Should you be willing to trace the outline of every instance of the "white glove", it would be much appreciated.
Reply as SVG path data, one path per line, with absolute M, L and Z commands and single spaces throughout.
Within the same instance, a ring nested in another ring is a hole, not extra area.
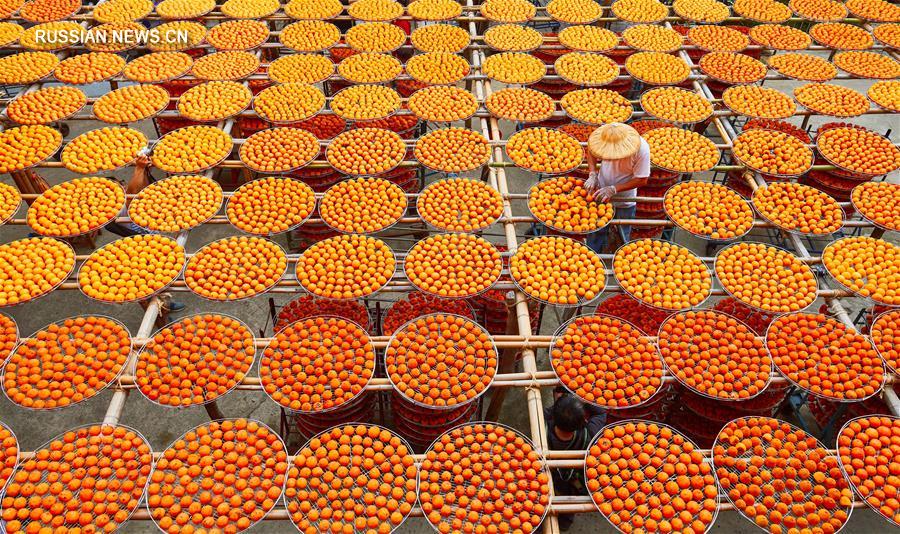
M 606 186 L 599 189 L 594 195 L 594 200 L 597 200 L 603 203 L 609 202 L 612 197 L 617 193 L 615 186 Z
M 598 172 L 590 172 L 588 178 L 585 183 L 585 188 L 588 192 L 592 192 L 599 187 Z

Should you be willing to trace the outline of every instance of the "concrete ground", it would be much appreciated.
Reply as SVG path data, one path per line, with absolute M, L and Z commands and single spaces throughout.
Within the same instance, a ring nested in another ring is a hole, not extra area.
M 16 432 L 23 450 L 32 450 L 67 429 L 102 420 L 111 396 L 111 392 L 105 392 L 82 404 L 54 412 L 29 412 L 11 404 L 5 397 L 0 396 L 0 419 Z M 28 335 L 51 322 L 79 314 L 105 314 L 121 319 L 134 333 L 138 328 L 143 312 L 137 305 L 104 305 L 88 299 L 77 291 L 57 291 L 48 297 L 4 311 L 15 317 L 22 335 Z M 190 408 L 177 411 L 161 408 L 134 392 L 128 400 L 120 422 L 142 431 L 156 451 L 160 451 L 187 430 L 209 420 L 203 408 Z M 265 328 L 267 336 L 271 333 L 266 298 L 257 298 L 237 304 L 210 303 L 185 292 L 177 292 L 175 298 L 187 305 L 181 315 L 212 311 L 232 314 L 256 329 Z M 274 403 L 261 392 L 235 391 L 221 399 L 219 405 L 226 417 L 247 417 L 260 420 L 277 429 L 279 424 L 279 413 Z M 528 433 L 528 418 L 523 406 L 524 394 L 519 388 L 508 393 L 500 421 Z M 845 532 L 872 534 L 893 530 L 888 523 L 868 509 L 854 511 Z M 218 238 L 239 233 L 228 225 L 207 225 L 191 232 L 187 245 L 189 253 Z M 756 526 L 734 512 L 722 512 L 711 532 L 742 534 L 756 532 Z M 579 534 L 615 532 L 599 513 L 578 515 L 571 531 Z M 900 124 L 895 116 L 875 115 L 851 119 L 854 123 L 864 125 L 881 132 L 893 127 L 893 139 L 897 141 Z M 510 191 L 524 194 L 536 179 L 534 174 L 512 169 L 507 172 Z M 25 236 L 29 230 L 23 226 L 0 226 L 0 242 L 8 242 Z M 268 521 L 256 527 L 260 533 L 294 532 L 291 523 Z M 678 230 L 674 239 L 703 255 L 706 244 Z M 422 533 L 432 531 L 423 519 L 413 518 L 398 531 L 405 533 Z M 121 531 L 127 533 L 147 533 L 157 530 L 151 522 L 131 521 Z M 553 311 L 547 311 L 541 333 L 550 334 L 560 323 Z M 73 178 L 68 172 L 42 172 L 51 184 Z M 70 137 L 97 125 L 82 121 L 73 125 Z M 796 82 L 775 82 L 767 84 L 790 93 Z M 513 208 L 516 216 L 529 214 L 523 201 L 515 201 Z M 846 299 L 852 315 L 866 304 L 855 299 Z M 502 229 L 498 226 L 489 230 L 490 239 L 502 243 Z M 538 353 L 538 369 L 549 369 L 545 350 Z M 844 85 L 864 91 L 868 83 L 840 81 Z M 395 240 L 391 243 L 395 250 L 406 250 L 412 243 Z M 118 237 L 105 231 L 98 245 Z M 767 239 L 761 232 L 746 239 Z M 278 301 L 284 304 L 290 297 L 280 294 Z M 286 247 L 286 238 L 280 236 L 275 240 Z M 518 230 L 520 241 L 526 228 L 523 224 Z M 543 397 L 547 403 L 551 392 L 545 388 Z M 812 126 L 825 121 L 813 118 Z M 25 216 L 23 208 L 16 217 Z M 122 173 L 120 178 L 127 178 L 128 173 Z

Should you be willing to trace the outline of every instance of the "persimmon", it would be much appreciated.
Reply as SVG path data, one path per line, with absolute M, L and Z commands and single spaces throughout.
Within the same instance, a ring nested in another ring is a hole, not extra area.
M 783 132 L 791 135 L 807 144 L 811 143 L 811 139 L 806 130 L 802 129 L 783 120 L 764 119 L 758 118 L 747 121 L 742 128 L 742 132 L 753 129 L 764 129 Z
M 622 289 L 638 300 L 654 307 L 669 310 L 683 310 L 700 304 L 709 296 L 712 284 L 712 278 L 708 270 L 701 260 L 687 248 L 664 241 L 651 239 L 640 239 L 626 244 L 617 250 L 613 260 L 613 271 Z
M 405 32 L 397 25 L 381 22 L 371 22 L 352 26 L 345 34 L 345 41 L 352 49 L 362 52 L 374 52 L 383 53 L 392 52 L 404 44 L 407 38 Z
M 10 22 L 0 22 L 0 45 L 7 46 L 17 42 L 24 31 L 21 25 Z
M 881 415 L 871 415 L 853 419 L 844 425 L 837 437 L 837 455 L 841 468 L 856 491 L 870 507 L 893 524 L 900 522 L 900 510 L 896 498 L 898 489 L 897 472 L 900 467 L 898 463 L 896 443 L 900 432 L 900 418 Z
M 181 175 L 154 182 L 141 190 L 128 206 L 128 214 L 135 224 L 150 231 L 172 233 L 184 231 L 198 226 L 211 218 L 218 212 L 223 200 L 222 188 L 216 181 L 204 176 L 192 175 Z
M 257 48 L 267 41 L 269 37 L 269 29 L 265 23 L 257 20 L 228 20 L 210 28 L 206 36 L 206 41 L 217 50 L 249 50 Z
M 0 183 L 0 224 L 7 222 L 18 210 L 21 204 L 22 200 L 21 196 L 17 187 L 4 183 Z
M 775 89 L 753 85 L 739 85 L 727 88 L 722 96 L 723 102 L 728 108 L 737 113 L 755 118 L 782 119 L 792 116 L 796 111 L 796 106 L 789 96 Z
M 749 327 L 735 318 L 720 312 L 703 310 L 684 312 L 671 316 L 662 326 L 659 332 L 659 350 L 670 372 L 683 384 L 704 396 L 727 400 L 742 400 L 755 397 L 767 387 L 773 370 L 772 363 L 763 343 Z
M 396 263 L 394 256 L 390 248 L 381 240 L 359 235 L 341 235 L 318 242 L 304 251 L 297 263 L 296 274 L 298 281 L 302 287 L 312 294 L 327 298 L 346 299 L 363 297 L 378 291 L 393 277 Z
M 466 119 L 472 116 L 477 110 L 478 104 L 473 94 L 469 91 L 458 87 L 441 85 L 422 88 L 411 95 L 408 100 L 408 108 L 421 120 L 437 122 L 452 122 Z
M 519 167 L 538 172 L 555 174 L 568 172 L 580 165 L 583 159 L 584 151 L 576 139 L 560 131 L 546 128 L 526 128 L 509 137 L 506 146 L 506 151 L 510 159 Z
M 592 440 L 585 455 L 585 479 L 593 501 L 603 515 L 621 532 L 679 532 L 702 533 L 710 529 L 718 511 L 718 493 L 715 474 L 698 447 L 690 440 L 666 425 L 640 420 L 627 420 L 606 426 Z
M 773 56 L 769 61 L 769 66 L 781 74 L 787 77 L 799 80 L 818 82 L 825 82 L 834 78 L 837 74 L 837 69 L 830 63 L 826 60 L 819 57 L 808 54 L 796 53 L 786 53 Z
M 451 84 L 462 80 L 470 71 L 470 66 L 467 60 L 460 55 L 443 52 L 429 52 L 415 55 L 406 62 L 406 72 L 413 79 L 423 83 L 432 84 Z
M 152 12 L 154 5 L 150 0 L 110 0 L 95 6 L 92 13 L 93 18 L 101 23 L 134 21 L 142 19 Z
M 164 20 L 192 19 L 201 17 L 214 9 L 217 6 L 215 0 L 164 0 L 156 5 L 156 13 Z
M 188 431 L 163 451 L 147 486 L 147 503 L 151 518 L 163 532 L 170 534 L 185 532 L 239 532 L 248 529 L 266 516 L 281 498 L 289 466 L 286 446 L 276 432 L 262 423 L 245 419 L 223 419 L 198 426 Z
M 758 82 L 766 76 L 766 66 L 757 60 L 747 55 L 728 52 L 712 52 L 703 56 L 699 62 L 700 69 L 707 75 L 714 79 L 730 84 L 745 84 Z
M 399 76 L 403 69 L 401 63 L 394 57 L 386 54 L 366 53 L 360 53 L 343 59 L 338 65 L 337 70 L 339 75 L 349 82 L 358 83 L 380 83 L 390 81 Z
M 620 70 L 618 64 L 602 54 L 582 52 L 570 52 L 560 56 L 553 65 L 557 75 L 568 81 L 577 85 L 590 86 L 598 86 L 605 85 L 615 80 L 619 75 Z
M 874 346 L 891 371 L 896 372 L 900 367 L 900 311 L 896 310 L 891 310 L 881 314 L 876 318 L 871 327 L 871 338 Z
M 862 19 L 875 22 L 900 22 L 900 7 L 884 0 L 849 0 L 844 4 L 852 14 Z
M 836 85 L 828 84 L 808 84 L 794 89 L 794 94 L 798 102 L 805 107 L 819 114 L 840 117 L 852 117 L 864 114 L 870 107 L 869 101 L 861 94 L 851 89 Z
M 147 298 L 171 284 L 180 274 L 185 264 L 185 249 L 173 239 L 155 234 L 131 236 L 114 241 L 93 252 L 81 266 L 78 275 L 79 286 L 83 293 L 93 299 L 108 302 L 129 302 Z
M 715 166 L 721 157 L 719 151 L 709 139 L 695 132 L 672 127 L 663 127 L 649 131 L 642 135 L 651 148 L 651 162 L 660 168 L 675 172 L 700 172 L 708 170 Z
M 306 165 L 320 153 L 319 143 L 313 134 L 301 129 L 290 127 L 278 127 L 260 131 L 247 138 L 241 146 L 239 153 L 241 161 L 250 168 L 258 172 L 277 173 L 283 173 L 293 171 Z
M 578 397 L 589 403 L 609 409 L 625 408 L 642 404 L 655 396 L 662 386 L 663 376 L 663 363 L 655 346 L 640 330 L 630 323 L 612 316 L 599 314 L 592 316 L 580 316 L 569 321 L 555 337 L 550 348 L 550 363 L 563 385 Z M 583 339 L 591 339 L 591 343 L 583 343 Z
M 735 239 L 749 232 L 753 225 L 753 212 L 749 205 L 733 190 L 723 185 L 693 180 L 676 184 L 667 190 L 663 202 L 667 216 L 680 227 L 693 234 L 710 239 L 721 240 Z
M 888 46 L 896 49 L 900 47 L 900 24 L 896 23 L 892 23 L 888 24 L 881 24 L 875 27 L 872 31 L 874 38 Z
M 309 118 L 317 114 L 325 105 L 325 96 L 317 87 L 303 83 L 283 83 L 265 89 L 257 94 L 253 101 L 254 109 L 261 118 L 273 123 L 298 122 Z
M 781 316 L 771 323 L 766 335 L 766 345 L 779 372 L 803 389 L 822 397 L 844 401 L 865 399 L 879 392 L 884 382 L 884 364 L 870 340 L 835 319 L 819 314 L 797 313 Z
M 3 373 L 3 388 L 6 395 L 14 404 L 33 410 L 48 410 L 69 406 L 91 398 L 111 384 L 123 369 L 131 351 L 131 337 L 126 327 L 117 321 L 99 316 L 76 316 L 47 326 L 22 342 L 8 358 Z M 58 370 L 47 375 L 48 369 Z
M 6 425 L 0 423 L 0 493 L 5 487 L 7 482 L 12 475 L 18 463 L 19 449 L 17 438 Z
M 690 68 L 684 60 L 679 57 L 669 54 L 658 52 L 640 52 L 629 55 L 625 62 L 625 68 L 629 75 L 643 82 L 653 85 L 675 85 L 684 81 L 690 76 Z
M 799 16 L 808 20 L 820 22 L 833 22 L 840 21 L 847 17 L 848 13 L 847 9 L 842 3 L 835 0 L 790 0 L 788 4 L 789 8 Z
M 404 439 L 385 428 L 373 425 L 349 424 L 334 427 L 315 436 L 298 452 L 289 470 L 285 494 L 287 509 L 294 524 L 304 534 L 316 532 L 391 532 L 402 524 L 416 503 L 417 472 L 412 449 Z
M 341 232 L 366 234 L 380 231 L 396 223 L 406 211 L 407 201 L 404 191 L 391 181 L 381 178 L 356 178 L 339 182 L 327 190 L 321 200 L 319 210 L 322 220 L 329 226 Z
M 535 29 L 520 25 L 512 24 L 501 24 L 493 26 L 486 30 L 483 37 L 486 44 L 493 49 L 503 52 L 511 51 L 518 52 L 526 52 L 539 48 L 543 43 L 543 36 Z
M 652 24 L 637 24 L 625 29 L 622 33 L 622 37 L 625 43 L 630 47 L 640 51 L 671 52 L 677 51 L 682 45 L 682 36 L 674 30 L 665 27 Z
M 183 52 L 167 52 L 156 52 L 139 56 L 128 63 L 123 70 L 124 77 L 132 81 L 143 83 L 161 83 L 182 76 L 191 70 L 193 63 L 193 57 Z
M 272 15 L 278 11 L 281 3 L 277 0 L 228 0 L 220 6 L 221 12 L 228 17 L 238 19 L 261 19 Z
M 303 129 L 312 133 L 319 139 L 324 140 L 328 140 L 332 139 L 345 130 L 347 126 L 347 121 L 333 114 L 320 114 L 304 121 L 292 124 L 293 127 Z
M 403 6 L 395 0 L 360 0 L 348 6 L 347 13 L 351 18 L 362 21 L 391 21 L 403 15 L 404 10 Z
M 37 234 L 52 237 L 70 237 L 80 235 L 100 228 L 113 220 L 125 205 L 125 191 L 120 185 L 112 180 L 96 177 L 86 177 L 73 179 L 56 185 L 42 193 L 29 207 L 26 222 Z
M 282 307 L 277 314 L 273 331 L 278 332 L 290 324 L 300 320 L 318 316 L 332 316 L 345 319 L 358 325 L 367 332 L 371 326 L 367 309 L 361 301 L 355 300 L 339 300 L 320 298 L 313 295 L 301 295 Z
M 558 130 L 559 130 L 575 138 L 581 143 L 586 143 L 590 135 L 597 128 L 591 125 L 574 122 L 559 127 Z
M 754 206 L 761 216 L 783 230 L 812 235 L 823 235 L 837 232 L 843 225 L 843 211 L 839 204 L 829 195 L 812 187 L 792 182 L 775 182 L 759 188 L 754 193 L 752 199 Z
M 6 492 L 0 502 L 6 532 L 46 532 L 60 529 L 95 532 L 112 532 L 121 527 L 138 507 L 153 466 L 152 450 L 146 440 L 136 431 L 125 426 L 96 424 L 68 431 L 35 450 L 33 457 L 22 462 L 7 484 Z
M 68 142 L 62 151 L 60 158 L 64 166 L 71 171 L 83 174 L 88 174 L 105 171 L 112 171 L 130 164 L 146 146 L 148 141 L 144 134 L 134 129 L 122 127 L 105 127 L 88 131 Z
M 237 51 L 223 51 L 210 54 L 201 57 L 193 64 L 191 71 L 194 76 L 201 80 L 238 80 L 246 78 L 258 70 L 259 66 L 259 57 L 249 52 L 241 50 Z
M 343 318 L 327 316 L 318 316 L 299 320 L 278 331 L 262 354 L 259 373 L 264 390 L 278 404 L 293 411 L 308 413 L 329 411 L 347 403 L 359 396 L 374 373 L 375 363 L 375 350 L 366 332 L 358 325 Z
M 384 118 L 396 112 L 401 106 L 400 95 L 391 88 L 379 85 L 365 84 L 351 86 L 337 92 L 332 98 L 331 108 L 334 113 L 343 118 L 351 120 L 371 120 Z
M 690 28 L 687 33 L 687 38 L 694 46 L 710 52 L 731 52 L 735 53 L 740 52 L 749 46 L 749 39 L 746 34 L 726 26 L 710 25 L 698 25 Z
M 392 384 L 400 394 L 414 403 L 442 409 L 453 407 L 471 402 L 486 391 L 497 372 L 498 352 L 488 332 L 472 320 L 459 316 L 438 313 L 417 318 L 402 326 L 393 334 L 385 352 L 385 370 Z
M 504 52 L 488 56 L 482 64 L 481 69 L 482 73 L 492 80 L 508 84 L 530 84 L 541 80 L 546 72 L 546 67 L 542 61 L 535 57 L 528 54 L 517 52 Z
M 501 531 L 529 533 L 537 530 L 550 506 L 550 476 L 543 458 L 534 448 L 530 441 L 515 430 L 494 423 L 480 422 L 459 426 L 444 433 L 429 448 L 420 467 L 419 482 L 419 501 L 426 519 L 440 533 L 477 531 L 481 525 L 494 525 Z M 491 486 L 495 490 L 476 491 L 475 482 Z
M 238 229 L 255 235 L 266 236 L 284 232 L 302 223 L 311 215 L 316 203 L 312 188 L 300 181 L 285 177 L 267 177 L 249 182 L 236 190 L 229 199 L 226 211 L 229 222 Z
M 184 274 L 185 283 L 191 291 L 208 300 L 227 301 L 244 299 L 260 294 L 275 286 L 286 273 L 288 260 L 285 253 L 281 247 L 272 241 L 259 237 L 240 236 L 220 239 L 205 246 L 196 252 L 187 263 Z
M 149 44 L 145 34 L 140 33 L 146 29 L 143 25 L 137 22 L 110 22 L 93 27 L 88 30 L 90 37 L 85 39 L 85 47 L 92 52 L 103 52 L 116 53 L 128 51 L 140 45 Z M 172 39 L 176 41 L 181 39 Z
M 427 293 L 447 298 L 460 298 L 474 296 L 490 288 L 499 278 L 502 265 L 500 254 L 494 246 L 483 238 L 467 234 L 448 233 L 434 235 L 419 241 L 409 250 L 404 263 L 404 269 L 408 280 L 419 289 Z
M 536 15 L 536 6 L 526 0 L 485 0 L 480 6 L 480 14 L 490 21 L 505 23 L 523 23 L 531 20 Z
M 218 128 L 210 126 L 189 126 L 172 131 L 165 135 L 155 144 L 151 157 L 153 166 L 170 173 L 186 173 L 203 171 L 217 164 L 223 160 L 230 154 L 233 147 L 233 141 L 230 135 Z
M 89 52 L 64 59 L 54 67 L 54 75 L 59 82 L 75 85 L 81 85 L 94 83 L 108 79 L 122 72 L 126 64 L 125 59 L 115 54 L 104 52 Z
M 567 24 L 589 24 L 596 21 L 602 14 L 602 9 L 599 3 L 593 0 L 553 0 L 546 5 L 546 11 L 549 16 L 555 20 Z
M 20 171 L 38 164 L 50 157 L 58 150 L 63 138 L 60 132 L 52 128 L 42 125 L 27 125 L 5 129 L 0 134 L 0 173 L 10 173 Z
M 567 114 L 574 119 L 590 125 L 597 125 L 615 122 L 626 122 L 631 116 L 633 112 L 633 107 L 630 101 L 617 92 L 608 89 L 596 88 L 587 88 L 567 92 L 560 100 L 560 105 Z
M 319 20 L 303 20 L 288 25 L 281 32 L 279 38 L 281 43 L 288 48 L 300 52 L 316 52 L 330 48 L 340 41 L 340 30 L 333 24 Z
M 732 155 L 741 163 L 749 168 L 767 175 L 786 176 L 797 176 L 805 173 L 813 163 L 813 151 L 799 140 L 792 136 L 783 132 L 761 129 L 751 129 L 740 134 L 733 142 Z
M 546 236 L 529 240 L 520 246 L 510 259 L 509 270 L 514 281 L 527 295 L 540 301 L 562 306 L 575 306 L 594 300 L 605 288 L 605 272 L 603 263 L 599 256 L 585 245 L 572 239 L 562 237 Z
M 777 50 L 787 50 L 789 51 L 806 49 L 812 44 L 812 40 L 808 34 L 796 28 L 779 24 L 763 24 L 751 28 L 749 35 L 752 41 L 760 45 Z
M 291 54 L 279 57 L 270 63 L 267 72 L 270 79 L 280 84 L 293 83 L 315 84 L 326 80 L 335 73 L 335 65 L 328 57 L 318 54 Z
M 766 417 L 744 417 L 729 421 L 719 433 L 712 451 L 712 460 L 718 481 L 728 499 L 742 515 L 760 527 L 774 533 L 819 529 L 824 532 L 838 532 L 849 519 L 853 494 L 840 470 L 837 458 L 829 453 L 817 439 L 785 422 Z
M 851 75 L 863 78 L 880 79 L 892 79 L 900 77 L 900 63 L 888 56 L 869 51 L 847 51 L 837 53 L 833 59 L 835 66 Z
M 476 317 L 470 304 L 462 300 L 443 299 L 417 291 L 409 292 L 404 298 L 393 302 L 382 318 L 382 330 L 385 335 L 391 336 L 407 323 L 425 316 L 437 314 L 442 314 L 462 317 L 469 320 L 474 321 Z
M 447 24 L 430 24 L 415 28 L 410 36 L 410 41 L 413 47 L 422 52 L 438 52 L 459 53 L 469 46 L 471 38 L 468 32 L 462 28 L 458 26 Z
M 27 238 L 0 245 L 0 257 L 2 268 L 0 272 L 0 307 L 10 306 L 29 301 L 52 291 L 74 271 L 75 263 L 75 253 L 71 246 L 64 242 L 50 238 Z
M 341 133 L 328 145 L 326 157 L 329 163 L 337 170 L 350 175 L 375 175 L 387 172 L 397 167 L 404 159 L 407 149 L 403 140 L 397 133 L 379 128 L 360 128 Z
M 163 23 L 156 27 L 158 32 L 165 36 L 169 32 L 184 32 L 174 34 L 188 37 L 185 39 L 181 38 L 171 40 L 161 39 L 155 42 L 150 42 L 146 45 L 151 52 L 172 51 L 180 51 L 196 47 L 204 41 L 207 34 L 207 28 L 198 22 L 178 20 Z M 167 35 L 174 35 L 170 33 Z
M 825 130 L 817 136 L 816 147 L 821 155 L 836 166 L 851 172 L 872 175 L 880 175 L 889 173 L 900 168 L 900 150 L 885 137 L 865 129 L 852 127 L 839 127 Z
M 853 188 L 851 195 L 851 201 L 854 208 L 866 219 L 883 228 L 896 231 L 900 230 L 900 185 L 887 182 L 864 182 Z
M 673 12 L 680 17 L 693 22 L 713 24 L 718 24 L 724 21 L 730 14 L 730 10 L 728 6 L 715 0 L 675 0 L 672 4 Z
M 414 153 L 417 160 L 428 168 L 444 172 L 459 173 L 473 170 L 488 162 L 490 155 L 490 148 L 487 140 L 481 133 L 465 128 L 449 127 L 434 130 L 420 137 L 416 143 Z
M 529 210 L 542 223 L 556 230 L 567 233 L 588 233 L 606 226 L 613 217 L 614 209 L 612 204 L 594 201 L 584 186 L 584 180 L 573 176 L 563 176 L 540 181 L 530 189 L 528 197 Z
M 94 116 L 105 122 L 113 124 L 125 124 L 149 118 L 161 112 L 169 103 L 169 92 L 157 85 L 145 84 L 143 85 L 129 85 L 103 95 L 94 102 L 92 109 Z
M 0 4 L 0 18 L 5 19 L 9 18 L 17 12 L 21 7 L 24 3 L 24 0 L 3 0 Z
M 785 22 L 790 18 L 792 14 L 789 8 L 785 5 L 773 0 L 736 0 L 732 6 L 735 13 L 741 16 L 756 22 L 765 23 L 781 23 Z
M 857 26 L 849 24 L 836 22 L 827 22 L 813 25 L 809 31 L 809 35 L 817 42 L 823 46 L 840 50 L 864 50 L 870 48 L 874 45 L 874 40 L 872 34 L 865 30 Z M 829 1 L 843 8 L 842 3 Z
M 409 16 L 416 20 L 433 21 L 445 21 L 459 17 L 462 13 L 462 7 L 460 3 L 455 0 L 414 0 L 408 4 L 407 9 Z
M 870 237 L 860 236 L 858 237 L 846 237 L 830 243 L 822 252 L 822 261 L 831 276 L 841 284 L 859 295 L 890 306 L 900 305 L 900 287 L 897 282 L 900 278 L 900 248 L 886 241 Z
M 343 10 L 343 6 L 339 0 L 289 0 L 284 6 L 285 14 L 294 19 L 303 20 L 325 20 L 333 18 L 339 15 Z
M 652 116 L 664 120 L 679 123 L 694 123 L 703 121 L 712 115 L 713 108 L 710 102 L 697 93 L 678 88 L 668 87 L 649 89 L 642 95 L 640 100 L 643 110 Z
M 498 191 L 481 181 L 469 178 L 449 178 L 431 184 L 420 193 L 417 200 L 417 210 L 424 221 L 442 230 L 457 232 L 472 232 L 486 228 L 498 220 L 502 213 L 502 198 Z
M 253 97 L 249 88 L 243 84 L 232 81 L 212 81 L 210 82 L 202 83 L 187 90 L 178 98 L 177 109 L 182 116 L 195 121 L 217 122 L 242 112 L 248 107 Z
M 751 243 L 743 242 L 734 244 L 721 250 L 716 256 L 715 267 L 716 275 L 726 292 L 740 301 L 754 308 L 766 311 L 784 313 L 801 310 L 809 306 L 817 297 L 817 284 L 815 276 L 807 265 L 790 253 L 775 247 L 759 243 Z
M 571 25 L 561 30 L 558 34 L 558 39 L 560 44 L 572 50 L 590 52 L 605 52 L 615 48 L 619 41 L 619 36 L 607 29 L 589 25 Z
M 55 21 L 37 24 L 23 31 L 19 38 L 19 44 L 24 48 L 29 50 L 46 51 L 54 51 L 67 49 L 75 45 L 84 40 L 82 33 L 84 29 L 77 23 L 73 21 Z M 46 38 L 38 39 L 38 35 L 52 35 L 57 32 L 61 35 L 66 35 L 66 38 L 48 39 Z
M 35 23 L 59 21 L 66 19 L 75 14 L 82 6 L 81 0 L 30 0 L 23 5 L 17 14 L 23 19 L 29 22 Z
M 33 83 L 49 75 L 60 61 L 57 56 L 49 52 L 21 52 L 0 58 L 0 83 L 11 85 L 25 85 Z
M 612 3 L 611 10 L 614 16 L 620 20 L 635 23 L 657 23 L 662 21 L 668 14 L 668 8 L 658 0 L 617 0 Z M 625 32 L 623 32 L 623 38 L 625 38 Z
M 556 109 L 556 104 L 550 96 L 542 92 L 527 88 L 505 88 L 490 94 L 485 100 L 485 107 L 492 115 L 501 119 L 525 122 L 538 122 L 550 118 Z

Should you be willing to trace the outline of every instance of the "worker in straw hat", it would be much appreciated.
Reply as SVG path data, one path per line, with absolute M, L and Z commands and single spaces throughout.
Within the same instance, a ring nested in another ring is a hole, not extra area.
M 646 185 L 650 172 L 650 148 L 648 144 L 633 127 L 620 123 L 609 123 L 598 128 L 589 136 L 587 155 L 589 177 L 585 186 L 595 201 L 609 202 L 615 195 L 618 199 L 636 197 L 636 188 Z M 587 235 L 587 245 L 599 254 L 605 249 L 608 239 L 607 227 Z M 616 217 L 622 219 L 634 219 L 636 207 L 635 202 L 622 202 L 616 204 Z M 629 241 L 631 232 L 631 225 L 620 226 L 624 241 Z

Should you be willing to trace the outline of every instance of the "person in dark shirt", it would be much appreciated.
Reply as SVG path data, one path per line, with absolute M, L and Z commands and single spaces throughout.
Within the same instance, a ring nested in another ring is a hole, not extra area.
M 587 405 L 562 387 L 558 386 L 554 391 L 554 403 L 545 409 L 544 416 L 548 431 L 548 445 L 551 450 L 585 450 L 593 438 L 606 423 L 606 413 L 598 407 Z M 583 469 L 575 468 L 556 468 L 551 471 L 555 495 L 586 495 L 587 491 L 583 476 Z M 565 531 L 570 528 L 574 520 L 573 514 L 559 514 L 558 521 L 560 529 Z

